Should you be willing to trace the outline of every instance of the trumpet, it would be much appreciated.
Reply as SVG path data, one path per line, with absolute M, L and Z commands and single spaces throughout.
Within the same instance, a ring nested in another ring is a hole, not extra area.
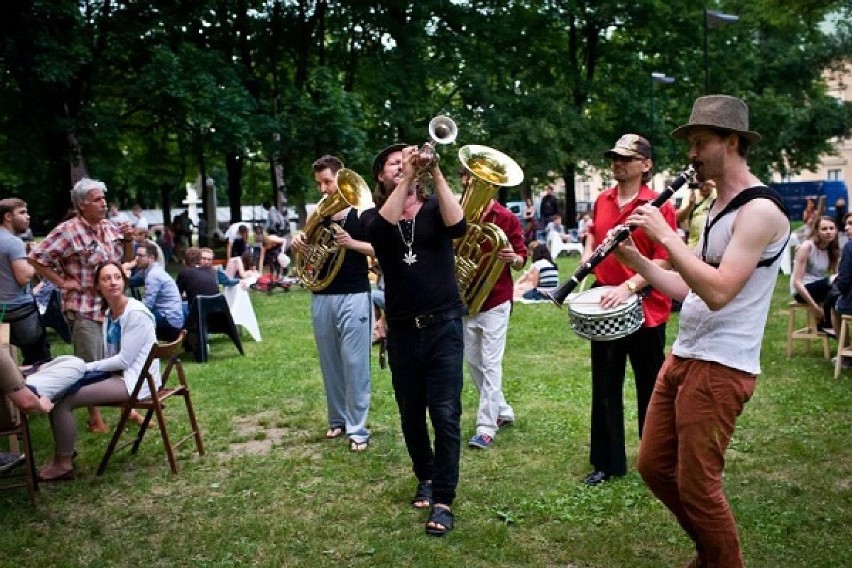
M 627 225 L 619 225 L 613 229 L 609 236 L 596 248 L 586 262 L 582 263 L 576 270 L 569 280 L 553 291 L 545 294 L 560 308 L 568 296 L 579 284 L 598 265 L 621 243 L 627 239 L 636 227 Z M 689 165 L 684 171 L 680 173 L 664 191 L 650 203 L 653 207 L 660 208 L 681 187 L 696 173 L 693 165 Z
M 423 145 L 419 151 L 418 178 L 422 177 L 427 174 L 429 169 L 440 159 L 435 150 L 436 144 L 447 145 L 453 143 L 457 137 L 458 133 L 458 129 L 456 124 L 450 117 L 443 115 L 437 115 L 429 121 L 428 129 L 430 140 Z

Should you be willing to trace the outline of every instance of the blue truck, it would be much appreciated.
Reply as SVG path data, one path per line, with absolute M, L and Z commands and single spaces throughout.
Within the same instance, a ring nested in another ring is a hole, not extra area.
M 825 207 L 824 214 L 835 218 L 837 214 L 835 205 L 841 197 L 846 205 L 846 211 L 849 211 L 849 197 L 845 182 L 837 180 L 824 181 L 811 181 L 791 182 L 769 183 L 770 187 L 780 194 L 789 214 L 791 220 L 801 220 L 807 198 L 811 197 L 817 200 L 821 196 L 825 195 Z

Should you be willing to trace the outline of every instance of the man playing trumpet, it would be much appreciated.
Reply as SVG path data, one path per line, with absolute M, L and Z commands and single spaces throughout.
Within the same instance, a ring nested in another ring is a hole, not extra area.
M 411 506 L 419 509 L 432 508 L 425 529 L 429 535 L 441 536 L 453 528 L 454 518 L 450 508 L 456 495 L 459 471 L 461 400 L 463 376 L 463 333 L 461 317 L 465 312 L 455 277 L 453 239 L 465 235 L 466 224 L 460 204 L 451 191 L 437 162 L 414 146 L 395 144 L 381 151 L 374 160 L 372 172 L 377 184 L 374 196 L 377 208 L 364 213 L 361 218 L 385 275 L 387 346 L 394 390 L 400 414 L 403 434 L 419 485 Z M 434 196 L 425 196 L 420 183 L 420 173 L 429 173 L 434 183 Z M 435 437 L 433 450 L 426 421 L 427 409 L 434 429 Z
M 329 440 L 345 434 L 349 438 L 351 451 L 360 452 L 368 448 L 369 438 L 367 423 L 371 395 L 370 358 L 372 312 L 367 257 L 373 254 L 372 246 L 365 240 L 356 210 L 352 207 L 346 207 L 333 215 L 331 221 L 340 226 L 335 229 L 334 240 L 337 246 L 346 249 L 339 271 L 324 288 L 312 290 L 311 316 L 328 405 L 328 429 L 325 435 Z M 338 192 L 336 173 L 344 167 L 342 161 L 333 156 L 325 155 L 313 163 L 314 177 L 319 191 L 326 200 Z M 292 248 L 302 255 L 308 255 L 311 245 L 302 232 L 293 239 Z M 314 267 L 321 271 L 327 267 Z

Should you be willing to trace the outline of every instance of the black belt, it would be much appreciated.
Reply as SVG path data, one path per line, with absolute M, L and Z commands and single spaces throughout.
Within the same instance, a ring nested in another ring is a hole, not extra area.
M 467 310 L 463 308 L 459 308 L 411 317 L 406 317 L 396 318 L 388 317 L 387 320 L 391 325 L 407 325 L 418 329 L 422 329 L 443 321 L 452 320 L 463 316 L 467 314 Z

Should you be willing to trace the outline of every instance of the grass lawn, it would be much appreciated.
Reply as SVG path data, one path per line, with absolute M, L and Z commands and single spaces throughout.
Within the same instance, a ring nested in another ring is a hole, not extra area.
M 170 475 L 156 430 L 150 434 L 137 455 L 117 454 L 103 477 L 93 475 L 109 437 L 85 433 L 85 411 L 78 412 L 77 481 L 41 487 L 36 510 L 30 508 L 24 490 L 0 492 L 0 566 L 352 566 L 483 567 L 544 566 L 577 567 L 681 567 L 692 557 L 690 544 L 668 512 L 649 493 L 632 467 L 637 449 L 635 398 L 629 373 L 625 388 L 629 473 L 624 479 L 587 489 L 579 482 L 588 471 L 590 376 L 588 342 L 575 336 L 568 327 L 567 312 L 548 305 L 516 305 L 511 321 L 504 368 L 506 396 L 517 413 L 517 424 L 501 432 L 489 452 L 463 448 L 455 531 L 442 540 L 424 535 L 425 514 L 407 506 L 416 486 L 400 431 L 388 370 L 381 370 L 373 352 L 372 446 L 362 454 L 350 454 L 345 438 L 325 441 L 325 401 L 309 317 L 310 293 L 296 288 L 292 292 L 252 293 L 264 340 L 255 344 L 244 332 L 245 358 L 222 336 L 213 336 L 209 364 L 185 363 L 208 453 L 200 459 L 185 445 L 180 452 L 180 475 Z M 741 419 L 728 455 L 726 490 L 738 522 L 748 567 L 849 567 L 852 554 L 852 454 L 849 448 L 852 416 L 852 370 L 837 383 L 815 345 L 808 356 L 800 344 L 791 362 L 784 357 L 788 279 L 782 275 L 776 288 L 763 349 L 763 376 Z M 478 395 L 469 380 L 464 389 L 463 441 L 473 434 Z M 33 419 L 37 461 L 45 462 L 52 448 L 47 418 Z M 173 434 L 185 432 L 186 423 L 178 400 L 168 408 Z M 563 278 L 571 273 L 577 260 L 559 259 Z M 669 344 L 676 334 L 676 317 L 668 327 Z M 116 424 L 115 410 L 105 410 L 107 422 Z

